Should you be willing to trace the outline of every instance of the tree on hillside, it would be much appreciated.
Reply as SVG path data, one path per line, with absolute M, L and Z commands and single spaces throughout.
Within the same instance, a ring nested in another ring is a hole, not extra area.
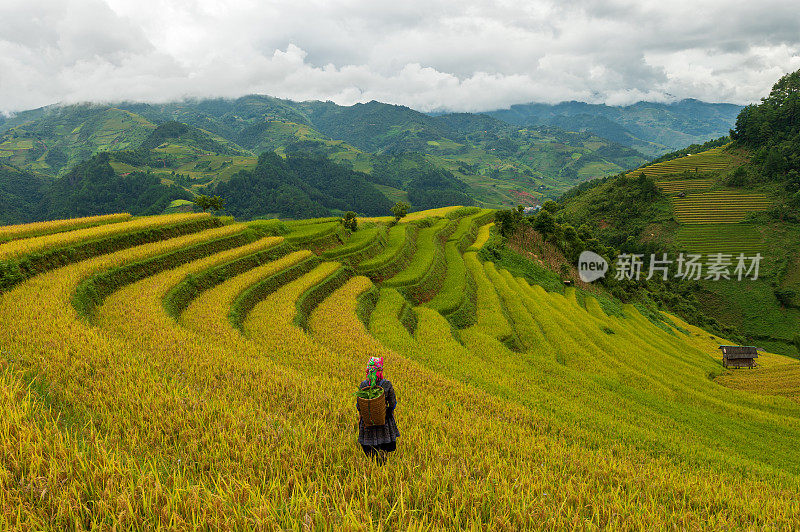
M 542 204 L 542 209 L 554 215 L 561 207 L 558 203 L 552 200 L 547 200 Z
M 411 207 L 410 203 L 399 201 L 392 206 L 391 210 L 392 214 L 395 218 L 396 222 L 407 215 Z
M 221 211 L 224 207 L 224 200 L 220 196 L 216 195 L 212 196 L 202 194 L 195 197 L 194 202 L 197 206 L 201 208 L 204 212 L 210 209 L 214 211 Z
M 747 177 L 761 180 L 773 180 L 783 183 L 787 201 L 785 205 L 773 209 L 773 214 L 779 214 L 780 218 L 789 221 L 800 221 L 798 214 L 800 207 L 800 117 L 800 70 L 784 76 L 774 85 L 770 94 L 757 105 L 749 105 L 742 110 L 737 118 L 735 128 L 731 133 L 731 137 L 738 145 L 752 150 L 751 167 L 757 170 Z M 736 181 L 742 181 L 741 176 L 737 176 Z
M 546 237 L 555 233 L 556 231 L 556 222 L 552 214 L 547 210 L 543 209 L 532 219 L 532 226 Z
M 774 86 L 770 94 L 757 105 L 749 105 L 742 110 L 736 120 L 735 129 L 731 131 L 731 138 L 741 145 L 755 150 L 753 161 L 761 166 L 767 176 L 773 178 L 781 178 L 786 171 L 791 169 L 800 170 L 800 119 L 800 71 L 784 75 Z
M 524 218 L 524 208 L 519 204 L 517 208 L 497 211 L 495 215 L 495 223 L 501 236 L 507 237 L 514 233 Z
M 353 211 L 347 211 L 341 221 L 344 227 L 348 230 L 354 232 L 357 230 L 357 214 Z

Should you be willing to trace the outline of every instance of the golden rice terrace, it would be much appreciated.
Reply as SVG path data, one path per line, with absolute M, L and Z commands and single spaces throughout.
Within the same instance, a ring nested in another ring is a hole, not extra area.
M 336 219 L 236 223 L 199 213 L 136 218 L 123 215 L 0 229 L 0 529 L 327 529 L 403 530 L 652 529 L 793 529 L 800 526 L 800 403 L 797 395 L 800 362 L 779 355 L 759 354 L 763 367 L 734 374 L 722 369 L 718 344 L 729 343 L 670 315 L 647 318 L 635 309 L 570 288 L 552 293 L 485 260 L 480 251 L 493 237 L 493 210 L 454 207 L 410 215 L 398 224 L 382 218 L 360 221 L 358 232 L 348 233 Z M 358 446 L 353 392 L 369 356 L 382 356 L 397 394 L 398 449 L 383 469 L 366 459 Z M 707 191 L 676 205 L 685 220 L 727 222 L 740 215 L 723 211 L 733 200 Z M 735 201 L 763 209 L 764 199 L 751 195 Z M 701 243 L 703 233 L 684 235 Z

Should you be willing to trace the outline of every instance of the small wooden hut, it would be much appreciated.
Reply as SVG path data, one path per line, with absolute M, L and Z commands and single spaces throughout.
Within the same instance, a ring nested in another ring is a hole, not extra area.
M 727 368 L 730 367 L 739 368 L 746 367 L 751 368 L 755 367 L 755 358 L 758 358 L 757 347 L 751 346 L 740 346 L 722 345 L 718 348 L 722 350 L 723 360 L 723 367 Z

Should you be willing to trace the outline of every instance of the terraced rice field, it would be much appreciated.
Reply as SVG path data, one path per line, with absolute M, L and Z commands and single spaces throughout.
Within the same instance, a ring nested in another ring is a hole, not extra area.
M 718 382 L 722 383 L 732 388 L 773 395 L 787 397 L 800 403 L 800 362 L 782 357 L 761 352 L 757 361 L 757 367 L 746 372 L 742 371 L 732 371 L 718 378 Z
M 323 251 L 329 248 L 342 244 L 344 236 L 342 225 L 336 220 L 322 219 L 320 223 L 295 223 L 290 225 L 290 231 L 286 238 L 291 244 L 308 247 L 316 251 Z
M 661 328 L 627 305 L 622 316 L 607 316 L 593 297 L 549 292 L 479 258 L 478 251 L 492 235 L 491 212 L 448 210 L 390 227 L 375 223 L 349 235 L 333 220 L 288 223 L 288 233 L 269 223 L 226 223 L 206 215 L 176 215 L 140 219 L 5 242 L 5 265 L 39 264 L 22 276 L 3 281 L 15 268 L 0 271 L 0 529 L 291 529 L 404 530 L 653 529 L 793 529 L 800 526 L 800 412 L 797 361 L 765 353 L 763 369 L 726 375 L 720 364 L 719 339 L 671 315 Z M 386 372 L 398 394 L 399 447 L 382 469 L 367 459 L 358 444 L 353 393 L 369 356 L 384 356 Z
M 681 226 L 676 232 L 675 241 L 678 246 L 687 251 L 704 254 L 723 253 L 737 254 L 742 253 L 751 256 L 758 252 L 765 253 L 766 244 L 762 233 L 763 227 L 740 223 L 738 224 L 697 224 Z
M 660 177 L 687 172 L 693 172 L 698 173 L 719 171 L 729 168 L 734 162 L 733 158 L 725 152 L 723 146 L 695 154 L 655 164 L 629 172 L 627 176 L 637 176 L 642 173 L 658 181 Z
M 418 227 L 412 224 L 396 224 L 388 230 L 384 248 L 374 256 L 363 260 L 357 264 L 356 269 L 359 273 L 366 275 L 375 280 L 380 280 L 391 277 L 406 267 L 416 249 L 416 239 Z
M 477 233 L 475 241 L 468 249 L 468 251 L 477 251 L 481 249 L 488 241 L 491 235 L 491 232 L 494 226 L 493 221 L 480 227 Z
M 764 194 L 754 193 L 746 193 L 729 190 L 721 190 L 703 193 L 692 193 L 683 198 L 673 197 L 672 202 L 676 220 L 680 223 L 689 224 L 737 223 L 745 219 L 749 213 L 767 210 L 771 206 L 771 202 Z
M 383 251 L 386 233 L 386 227 L 381 225 L 374 225 L 376 226 L 362 228 L 354 233 L 350 239 L 344 244 L 325 251 L 323 255 L 325 258 L 343 261 L 353 265 L 357 264 L 368 258 L 370 258 Z
M 420 229 L 417 239 L 416 251 L 406 267 L 390 278 L 384 281 L 383 285 L 400 289 L 417 303 L 429 300 L 436 294 L 442 284 L 446 267 L 446 262 L 442 248 L 442 243 L 455 227 L 455 222 L 444 218 L 427 227 Z
M 698 191 L 703 191 L 709 189 L 717 181 L 713 178 L 699 178 L 695 179 L 660 180 L 656 182 L 657 186 L 666 194 L 673 194 L 681 192 Z
M 463 256 L 464 249 L 474 246 L 482 246 L 485 241 L 481 242 L 476 241 L 477 236 L 483 237 L 483 233 L 488 233 L 490 225 L 479 225 L 493 215 L 490 211 L 482 210 L 474 214 L 466 216 L 460 220 L 456 229 L 444 244 L 445 262 L 446 271 L 441 289 L 431 299 L 426 305 L 434 309 L 447 318 L 456 326 L 463 327 L 474 322 L 476 299 L 476 290 L 473 278 L 468 274 Z
M 143 229 L 158 228 L 191 220 L 210 219 L 210 215 L 198 214 L 185 214 L 183 215 L 170 215 L 142 218 L 122 223 L 115 223 L 105 224 L 100 227 L 93 227 L 61 232 L 56 232 L 31 238 L 18 239 L 0 244 L 0 261 L 8 261 L 25 256 L 29 256 L 47 250 L 58 249 L 67 246 L 72 246 L 86 242 L 94 241 Z
M 413 212 L 400 219 L 399 223 L 412 223 L 432 217 L 443 217 L 464 207 L 457 206 L 450 206 L 448 207 L 444 207 Z M 395 219 L 391 216 L 381 216 L 377 217 L 368 217 L 358 218 L 362 221 L 366 222 L 389 223 Z
M 71 219 L 32 223 L 0 227 L 0 243 L 21 238 L 29 238 L 35 236 L 40 236 L 68 231 L 129 220 L 132 216 L 126 213 L 103 215 Z

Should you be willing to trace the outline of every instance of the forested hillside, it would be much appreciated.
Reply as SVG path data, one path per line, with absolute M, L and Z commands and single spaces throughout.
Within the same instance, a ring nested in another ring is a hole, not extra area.
M 783 77 L 776 83 L 768 96 L 764 98 L 760 104 L 746 107 L 738 117 L 731 138 L 739 145 L 752 151 L 752 165 L 744 168 L 730 179 L 735 185 L 746 185 L 761 182 L 774 182 L 782 184 L 788 210 L 784 214 L 791 215 L 793 209 L 796 218 L 800 203 L 800 113 L 800 70 Z
M 289 156 L 285 160 L 273 153 L 265 153 L 260 156 L 256 168 L 236 173 L 230 180 L 207 187 L 206 192 L 225 198 L 227 211 L 235 216 L 246 219 L 271 215 L 283 217 L 298 218 L 330 215 L 331 209 L 339 211 L 358 211 L 367 215 L 382 215 L 388 213 L 392 204 L 387 198 L 360 174 L 320 157 Z
M 668 308 L 675 310 L 682 304 L 685 311 L 712 328 L 715 322 L 725 330 L 738 331 L 743 341 L 792 356 L 800 356 L 800 176 L 800 130 L 796 118 L 800 113 L 800 73 L 796 72 L 782 78 L 759 104 L 745 107 L 738 116 L 730 138 L 690 147 L 661 157 L 650 164 L 627 174 L 585 183 L 563 197 L 560 204 L 552 209 L 558 222 L 576 227 L 584 225 L 592 229 L 600 240 L 620 252 L 639 253 L 646 257 L 653 253 L 695 253 L 707 258 L 720 254 L 735 265 L 738 255 L 763 257 L 759 279 L 743 284 L 736 281 L 701 278 L 684 285 L 680 300 L 669 300 L 676 289 L 642 284 Z
M 590 128 L 576 122 L 532 121 L 521 118 L 518 108 L 503 121 L 485 114 L 458 113 L 432 116 L 401 106 L 372 102 L 343 107 L 329 102 L 298 102 L 254 95 L 231 100 L 218 99 L 154 104 L 131 103 L 57 106 L 19 113 L 0 122 L 0 163 L 15 168 L 0 181 L 0 198 L 8 206 L 0 216 L 0 222 L 28 221 L 70 215 L 65 205 L 83 205 L 81 212 L 92 208 L 87 189 L 66 191 L 63 179 L 99 152 L 105 152 L 116 177 L 94 182 L 90 188 L 99 198 L 95 211 L 104 213 L 111 204 L 132 212 L 156 212 L 168 197 L 182 201 L 204 190 L 229 191 L 229 212 L 250 216 L 321 216 L 340 211 L 342 206 L 372 215 L 378 205 L 407 200 L 415 210 L 457 204 L 496 207 L 539 204 L 586 180 L 638 167 L 646 161 L 644 153 L 665 149 L 660 144 L 632 142 L 629 134 L 609 128 Z M 323 171 L 283 169 L 287 176 L 280 190 L 274 178 L 266 199 L 248 200 L 240 186 L 251 179 L 261 153 L 272 153 L 295 160 L 329 160 L 342 168 L 322 163 Z M 363 206 L 323 192 L 324 200 L 313 197 L 320 192 L 319 180 L 332 180 L 332 188 L 342 188 L 341 176 L 348 176 L 371 197 Z M 84 198 L 77 203 L 45 199 L 45 184 L 58 179 L 60 194 Z M 627 109 L 607 108 L 601 120 L 636 119 Z M 148 206 L 120 189 L 127 188 L 157 201 Z M 551 108 L 552 114 L 574 108 L 566 104 Z M 705 105 L 698 104 L 699 114 L 710 114 Z M 688 130 L 688 125 L 681 122 L 673 127 Z M 278 196 L 285 208 L 274 206 Z M 694 139 L 705 130 L 693 130 Z
M 419 165 L 419 157 L 424 163 L 448 170 L 471 187 L 470 196 L 486 205 L 510 205 L 563 191 L 577 181 L 642 164 L 647 159 L 641 153 L 590 133 L 572 133 L 556 128 L 520 128 L 485 115 L 464 113 L 432 117 L 405 107 L 374 102 L 343 107 L 329 102 L 295 102 L 262 96 L 248 96 L 234 100 L 212 100 L 155 105 L 121 105 L 156 122 L 171 120 L 183 121 L 224 136 L 253 151 L 276 150 L 280 153 L 306 152 L 325 156 L 370 174 L 377 163 L 385 167 L 388 159 L 400 171 Z
M 13 224 L 22 223 L 41 218 L 40 203 L 47 185 L 51 180 L 31 172 L 23 171 L 5 164 L 0 164 L 0 223 Z
M 113 170 L 108 153 L 101 153 L 73 167 L 66 175 L 56 179 L 5 165 L 0 165 L 0 223 L 21 223 L 33 220 L 43 220 L 104 214 L 126 211 L 137 215 L 158 214 L 165 210 L 173 200 L 189 200 L 193 196 L 181 187 L 165 184 L 155 175 L 138 171 L 122 176 Z
M 54 176 L 66 171 L 68 167 L 87 159 L 99 151 L 114 151 L 132 149 L 141 145 L 157 126 L 139 115 L 113 107 L 86 104 L 84 105 L 56 106 L 45 109 L 20 113 L 0 124 L 0 162 L 12 164 L 20 168 L 38 171 Z

